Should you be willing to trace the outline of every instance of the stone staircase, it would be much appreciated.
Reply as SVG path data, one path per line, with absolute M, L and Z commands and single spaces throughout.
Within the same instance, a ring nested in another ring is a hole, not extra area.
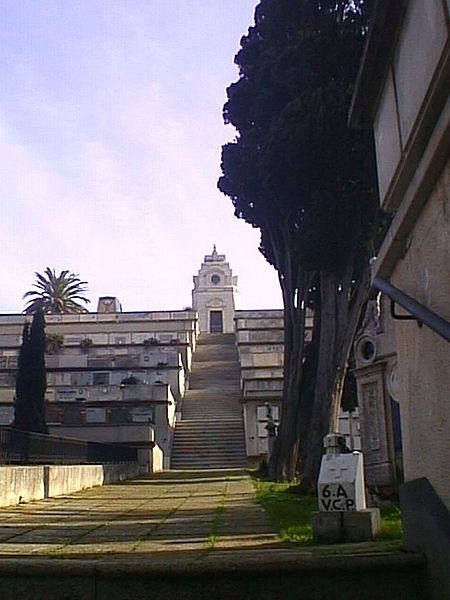
M 175 430 L 171 462 L 171 469 L 196 469 L 241 468 L 246 466 L 245 446 L 239 383 L 240 370 L 234 334 L 203 334 L 199 338 L 193 361 L 190 377 L 190 384 L 183 401 L 181 420 L 177 421 Z

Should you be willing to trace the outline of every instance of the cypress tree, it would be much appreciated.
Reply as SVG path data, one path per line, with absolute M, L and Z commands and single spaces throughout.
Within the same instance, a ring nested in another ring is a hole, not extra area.
M 284 382 L 282 411 L 279 432 L 271 459 L 271 471 L 276 479 L 292 481 L 299 476 L 304 490 L 314 487 L 319 470 L 324 435 L 335 429 L 352 341 L 367 295 L 370 280 L 369 257 L 373 254 L 379 223 L 372 135 L 368 132 L 348 130 L 347 117 L 367 30 L 371 0 L 261 0 L 255 11 L 255 22 L 243 39 L 235 61 L 239 68 L 239 79 L 227 89 L 228 100 L 224 107 L 224 119 L 238 130 L 237 138 L 222 148 L 222 175 L 218 183 L 219 189 L 232 200 L 237 217 L 260 229 L 262 254 L 277 270 L 284 301 Z M 306 341 L 306 308 L 313 308 L 312 341 Z
M 23 327 L 22 344 L 19 352 L 16 382 L 15 411 L 13 427 L 19 430 L 42 433 L 48 433 L 45 415 L 46 372 L 45 367 L 45 321 L 42 309 L 38 308 L 34 313 L 31 326 L 27 322 Z

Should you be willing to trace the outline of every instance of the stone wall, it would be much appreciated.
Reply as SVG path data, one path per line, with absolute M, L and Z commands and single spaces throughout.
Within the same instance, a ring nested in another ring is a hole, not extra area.
M 19 504 L 21 502 L 29 502 L 35 500 L 39 500 L 45 498 L 44 471 L 44 466 L 16 466 L 0 465 L 0 506 L 2 507 Z
M 244 418 L 247 456 L 257 464 L 266 457 L 268 449 L 266 423 L 267 425 L 267 403 L 271 406 L 275 422 L 279 421 L 283 384 L 283 362 L 284 346 L 283 311 L 279 310 L 236 311 L 236 335 L 241 371 L 241 393 L 244 409 Z
M 450 205 L 449 201 L 450 107 L 449 89 L 450 67 L 450 2 L 439 0 L 411 0 L 403 4 L 381 0 L 376 5 L 353 100 L 350 122 L 357 126 L 374 126 L 381 206 L 394 214 L 373 267 L 373 283 L 388 282 L 448 322 L 450 318 Z M 395 326 L 396 350 L 398 362 L 405 484 L 400 489 L 401 507 L 405 514 L 403 525 L 405 548 L 425 553 L 430 563 L 430 578 L 436 598 L 448 598 L 448 568 L 450 552 L 450 477 L 449 473 L 450 427 L 450 346 L 439 333 L 413 320 L 397 320 Z M 446 590 L 435 585 L 446 581 Z M 382 35 L 391 28 L 391 35 Z
M 397 485 L 401 479 L 402 467 L 401 444 L 397 433 L 400 428 L 398 416 L 398 408 L 400 397 L 395 339 L 395 323 L 390 314 L 390 300 L 386 297 L 378 297 L 369 301 L 362 325 L 357 334 L 354 346 L 354 355 L 356 367 L 353 371 L 356 379 L 360 420 L 362 449 L 364 453 L 364 466 L 366 481 L 371 486 L 390 486 Z
M 401 412 L 402 416 L 405 472 L 405 480 L 427 477 L 445 503 L 450 509 L 450 480 L 448 467 L 450 454 L 450 345 L 426 326 L 420 327 L 413 321 L 397 321 L 396 326 L 396 340 L 401 391 Z M 408 240 L 408 251 L 403 260 L 398 262 L 392 277 L 393 284 L 450 322 L 450 279 L 449 275 L 450 255 L 450 163 L 449 160 L 437 183 Z
M 62 465 L 40 466 L 0 466 L 0 506 L 4 507 L 41 499 L 73 493 L 91 487 L 122 481 L 136 476 L 147 470 L 137 463 L 122 463 L 120 464 L 96 465 Z
M 164 411 L 167 410 L 166 405 L 162 405 L 160 418 L 162 422 L 157 430 L 162 437 L 161 442 L 158 441 L 156 432 L 152 426 L 147 424 L 130 424 L 118 426 L 110 426 L 102 424 L 95 424 L 69 427 L 65 426 L 51 426 L 49 431 L 52 435 L 89 441 L 130 446 L 138 449 L 138 463 L 149 472 L 156 472 L 168 467 L 170 463 L 170 453 L 171 433 L 167 426 L 167 418 L 164 419 Z

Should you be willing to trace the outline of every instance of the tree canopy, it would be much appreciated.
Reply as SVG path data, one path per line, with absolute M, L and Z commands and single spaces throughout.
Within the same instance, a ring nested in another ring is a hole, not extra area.
M 236 215 L 261 231 L 260 251 L 277 270 L 283 294 L 285 338 L 283 409 L 275 455 L 277 478 L 292 479 L 295 475 L 300 457 L 310 479 L 314 479 L 320 458 L 322 438 L 332 426 L 340 396 L 351 342 L 367 290 L 369 242 L 376 227 L 377 218 L 372 140 L 366 131 L 350 131 L 347 126 L 347 115 L 366 33 L 368 1 L 328 0 L 261 0 L 255 11 L 255 22 L 241 42 L 235 61 L 239 67 L 239 79 L 227 89 L 228 100 L 224 107 L 224 122 L 233 124 L 238 132 L 236 139 L 222 148 L 222 175 L 218 183 L 219 189 L 232 199 Z M 308 306 L 314 309 L 314 326 L 312 340 L 305 342 L 305 319 Z
M 84 305 L 91 301 L 83 295 L 87 290 L 87 282 L 80 280 L 78 274 L 71 273 L 66 269 L 57 274 L 55 269 L 47 267 L 44 274 L 36 273 L 37 282 L 33 284 L 34 289 L 26 292 L 23 297 L 24 299 L 29 298 L 26 306 L 24 312 L 28 314 L 33 314 L 37 308 L 41 308 L 45 314 L 77 313 L 88 312 Z
M 42 309 L 38 308 L 35 312 L 31 324 L 25 323 L 22 336 L 22 343 L 19 351 L 18 362 L 18 368 L 16 378 L 15 413 L 13 427 L 21 430 L 42 433 L 48 433 L 46 422 L 45 410 L 46 373 L 45 366 L 45 350 L 46 344 L 44 315 Z
M 365 239 L 370 220 L 368 211 L 373 211 L 373 178 L 361 176 L 372 169 L 371 152 L 367 152 L 367 133 L 348 130 L 347 115 L 364 39 L 364 16 L 361 3 L 357 5 L 348 1 L 262 0 L 255 10 L 255 24 L 241 40 L 242 46 L 235 59 L 240 71 L 239 80 L 228 88 L 228 100 L 224 108 L 225 121 L 234 125 L 239 132 L 236 141 L 223 147 L 222 162 L 223 175 L 219 181 L 219 188 L 233 200 L 236 215 L 262 230 L 261 250 L 283 275 L 285 268 L 283 257 L 274 255 L 273 241 L 277 246 L 277 238 L 288 235 L 297 258 L 309 269 L 340 270 L 351 245 L 361 240 L 354 238 L 355 234 Z

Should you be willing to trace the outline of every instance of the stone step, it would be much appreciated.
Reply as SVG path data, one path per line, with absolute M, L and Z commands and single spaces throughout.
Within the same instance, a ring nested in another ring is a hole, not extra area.
M 209 410 L 212 412 L 219 410 L 225 411 L 225 413 L 232 412 L 234 411 L 235 415 L 239 413 L 240 415 L 242 412 L 242 405 L 237 401 L 232 400 L 225 402 L 219 402 L 197 399 L 183 403 L 182 410 L 183 414 L 190 409 L 199 409 L 199 408 L 203 411 Z
M 174 447 L 181 445 L 193 445 L 197 444 L 220 445 L 232 445 L 241 444 L 242 432 L 237 432 L 234 434 L 221 437 L 216 436 L 206 437 L 205 435 L 201 436 L 196 432 L 188 436 L 178 436 L 174 442 Z
M 212 445 L 216 444 L 216 445 L 232 443 L 234 444 L 242 442 L 239 438 L 239 432 L 233 435 L 226 436 L 220 437 L 216 435 L 209 437 L 205 436 L 202 432 L 194 432 L 188 436 L 182 435 L 182 437 L 178 436 L 174 442 L 174 448 L 178 445 L 187 443 L 192 444 L 199 444 L 203 443 Z M 242 432 L 241 435 L 242 438 Z
M 234 396 L 230 396 L 230 398 L 225 398 L 219 399 L 214 397 L 210 398 L 204 398 L 200 396 L 196 397 L 189 397 L 185 398 L 182 405 L 184 410 L 191 406 L 199 406 L 201 405 L 205 408 L 211 407 L 212 408 L 218 408 L 222 407 L 227 409 L 231 409 L 237 407 L 242 407 L 238 397 Z
M 219 418 L 214 417 L 210 418 L 206 418 L 202 420 L 205 424 L 213 426 L 214 425 L 238 423 L 242 423 L 242 418 L 239 416 L 226 416 Z M 177 421 L 177 425 L 182 422 L 185 425 L 189 423 L 197 423 L 197 420 L 182 419 L 179 421 Z
M 178 437 L 174 442 L 173 447 L 176 447 L 180 445 L 187 445 L 204 444 L 215 445 L 238 444 L 243 445 L 243 443 L 237 434 L 235 435 L 224 437 L 218 437 L 216 436 L 208 438 L 200 433 L 196 433 L 188 437 Z M 242 433 L 241 436 L 242 439 Z
M 187 415 L 189 411 L 198 413 L 202 419 L 205 419 L 208 412 L 211 414 L 210 418 L 211 420 L 220 415 L 224 418 L 230 417 L 237 418 L 242 415 L 242 409 L 239 404 L 227 406 L 219 405 L 211 405 L 205 406 L 199 401 L 197 405 L 183 406 L 182 412 L 183 416 L 183 420 L 190 420 Z M 197 420 L 197 418 L 193 416 L 192 420 Z
M 194 468 L 199 469 L 215 467 L 223 469 L 240 467 L 241 468 L 246 468 L 246 460 L 239 458 L 225 457 L 217 458 L 209 458 L 206 457 L 198 461 L 194 460 L 186 461 L 188 460 L 176 460 L 172 461 L 172 468 L 179 469 L 185 469 Z
M 237 407 L 242 409 L 242 405 L 238 396 L 230 395 L 230 398 L 224 398 L 220 399 L 213 397 L 212 398 L 208 397 L 204 398 L 200 396 L 190 397 L 185 398 L 182 405 L 184 411 L 191 406 L 202 406 L 205 408 L 211 407 L 212 408 L 218 408 L 222 407 L 228 410 Z
M 225 461 L 229 459 L 233 459 L 244 460 L 245 456 L 245 452 L 241 448 L 239 452 L 232 452 L 225 448 L 220 449 L 216 451 L 206 448 L 202 448 L 195 450 L 184 449 L 178 453 L 173 458 L 172 463 L 175 461 L 185 460 L 187 463 L 197 459 L 201 461 L 210 460 L 220 460 Z
M 220 368 L 225 370 L 229 369 L 230 370 L 235 369 L 236 365 L 238 365 L 238 355 L 230 354 L 232 353 L 225 354 L 217 352 L 213 352 L 200 356 L 195 356 L 195 364 L 192 365 L 193 369 L 198 370 L 205 367 L 205 365 L 210 365 L 211 367 Z
M 222 417 L 227 418 L 231 414 L 233 414 L 229 411 L 222 413 L 216 410 L 216 411 L 209 413 L 206 411 L 197 412 L 193 411 L 187 411 L 184 416 L 191 421 L 196 421 L 202 423 L 206 419 L 218 417 L 216 418 L 220 418 Z M 241 413 L 236 412 L 235 415 L 240 418 L 241 417 Z M 178 430 L 181 431 L 181 429 Z
M 199 420 L 196 425 L 192 425 L 184 426 L 179 424 L 183 422 L 179 422 L 175 430 L 177 434 L 182 435 L 189 433 L 200 433 L 204 435 L 218 435 L 222 434 L 224 435 L 228 435 L 232 433 L 243 432 L 242 424 L 231 424 L 227 427 L 219 426 L 204 426 L 206 425 Z
M 240 448 L 233 451 L 230 447 L 225 447 L 215 448 L 203 446 L 201 447 L 179 449 L 180 453 L 174 458 L 178 459 L 183 458 L 189 461 L 194 458 L 197 457 L 202 460 L 206 458 L 208 459 L 213 458 L 221 459 L 233 457 L 234 458 L 242 458 L 245 456 L 244 449 Z
M 189 420 L 188 413 L 190 411 L 199 414 L 201 419 L 213 419 L 220 416 L 224 419 L 227 418 L 227 414 L 230 418 L 239 418 L 242 414 L 242 407 L 238 404 L 228 406 L 218 405 L 203 405 L 200 400 L 196 405 L 184 406 L 182 410 L 183 420 Z M 192 417 L 192 420 L 197 420 L 197 417 Z M 210 413 L 210 417 L 206 417 L 208 412 Z
M 206 383 L 219 389 L 232 387 L 234 385 L 239 386 L 239 373 L 233 374 L 225 373 L 214 370 L 209 374 L 194 374 L 190 376 L 189 383 L 189 389 L 195 389 L 198 387 L 204 387 L 205 382 Z
M 195 448 L 199 446 L 204 446 L 210 448 L 226 447 L 237 448 L 244 447 L 243 439 L 229 437 L 225 438 L 205 438 L 199 439 L 199 437 L 194 437 L 194 436 L 188 439 L 178 438 L 174 443 L 173 447 L 176 448 L 184 447 Z
M 226 386 L 218 386 L 208 385 L 210 386 L 190 388 L 186 391 L 186 394 L 183 400 L 187 401 L 198 398 L 206 400 L 210 399 L 224 400 L 228 401 L 231 399 L 235 399 L 239 401 L 241 395 L 240 392 L 240 388 L 238 385 Z
M 218 411 L 216 410 L 211 412 L 199 410 L 198 412 L 194 411 L 186 411 L 184 414 L 186 419 L 199 422 L 203 422 L 205 418 L 228 418 L 232 414 L 234 414 L 229 411 L 225 412 Z M 236 417 L 241 418 L 241 412 L 235 412 Z
M 200 430 L 191 430 L 188 432 L 181 432 L 174 439 L 173 447 L 179 444 L 188 442 L 199 443 L 203 442 L 206 443 L 221 443 L 221 440 L 229 440 L 235 442 L 239 442 L 242 437 L 242 431 L 237 431 L 229 432 L 220 436 L 215 433 L 208 434 Z
M 198 345 L 194 354 L 188 389 L 183 400 L 180 418 L 176 424 L 172 451 L 171 468 L 209 468 L 246 467 L 246 460 L 240 385 L 240 370 L 234 334 L 212 334 L 200 336 Z
M 174 462 L 171 469 L 180 470 L 202 470 L 213 469 L 211 470 L 227 469 L 231 468 L 236 469 L 243 469 L 247 467 L 247 463 L 243 461 L 230 461 L 214 461 L 198 463 L 180 463 Z
M 215 403 L 214 402 L 226 404 L 240 403 L 241 396 L 239 390 L 235 389 L 226 390 L 204 389 L 198 389 L 196 390 L 189 390 L 183 400 L 183 404 L 200 401 L 206 404 L 209 402 Z
M 218 444 L 222 443 L 226 443 L 229 441 L 235 443 L 240 442 L 240 438 L 242 438 L 242 432 L 235 432 L 226 436 L 222 436 L 212 435 L 211 434 L 209 438 L 204 432 L 198 431 L 193 431 L 188 434 L 184 434 L 178 435 L 174 441 L 174 447 L 182 443 L 214 443 Z
M 75 560 L 53 556 L 45 558 L 38 556 L 9 556 L 0 560 L 0 574 L 4 599 L 36 600 L 81 599 L 85 600 L 131 598 L 135 600 L 154 598 L 193 600 L 203 598 L 218 600 L 253 600 L 257 599 L 314 600 L 341 598 L 348 600 L 403 600 L 430 600 L 431 596 L 426 560 L 421 554 L 391 551 L 379 552 L 359 549 L 353 554 L 339 548 L 333 554 L 312 546 L 311 551 L 274 544 L 263 546 L 255 535 L 254 547 L 245 544 L 247 536 L 242 534 L 240 525 L 235 516 L 237 525 L 232 525 L 230 540 L 234 540 L 234 545 L 230 549 L 207 552 L 194 549 L 183 553 L 162 551 L 146 555 L 101 555 L 101 560 L 97 557 L 78 555 Z M 197 541 L 198 531 L 193 527 L 191 539 Z M 238 513 L 245 519 L 247 512 L 245 508 Z M 167 545 L 173 545 L 174 540 L 167 540 Z M 220 527 L 217 535 L 220 541 Z M 195 524 L 194 514 L 191 519 Z
M 242 423 L 229 423 L 228 425 L 218 424 L 210 425 L 200 420 L 189 420 L 190 425 L 185 425 L 183 421 L 178 421 L 175 431 L 178 433 L 183 433 L 189 431 L 200 431 L 205 433 L 209 432 L 213 432 L 216 434 L 222 432 L 226 433 L 232 431 L 243 431 Z
M 240 405 L 236 404 L 236 406 L 223 406 L 219 405 L 215 406 L 214 405 L 206 407 L 199 402 L 198 406 L 193 406 L 183 407 L 183 420 L 190 420 L 187 413 L 192 412 L 198 414 L 201 420 L 208 419 L 213 419 L 220 416 L 224 419 L 228 417 L 238 418 L 242 416 L 242 409 Z M 191 420 L 198 420 L 198 416 L 193 416 Z M 210 416 L 206 416 L 208 412 Z
M 229 333 L 227 334 L 223 333 L 204 333 L 199 335 L 198 340 L 198 345 L 206 345 L 216 343 L 220 343 L 221 345 L 225 345 L 228 343 L 235 344 L 235 333 Z
M 187 463 L 212 461 L 212 460 L 225 462 L 228 460 L 245 460 L 245 452 L 230 452 L 225 449 L 220 452 L 209 451 L 202 449 L 195 453 L 193 452 L 188 455 L 184 453 L 179 454 L 173 458 L 172 462 L 185 462 Z

